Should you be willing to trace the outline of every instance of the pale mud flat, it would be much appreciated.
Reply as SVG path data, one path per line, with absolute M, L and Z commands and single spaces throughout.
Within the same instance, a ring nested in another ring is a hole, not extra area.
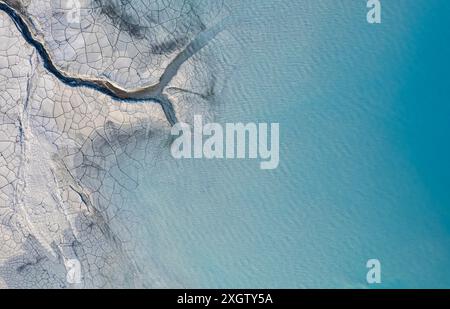
M 134 259 L 137 245 L 129 231 L 129 225 L 145 224 L 130 211 L 130 207 L 123 208 L 128 195 L 139 185 L 139 171 L 145 164 L 157 162 L 159 157 L 168 155 L 170 140 L 170 124 L 161 106 L 152 100 L 135 103 L 115 100 L 93 89 L 68 86 L 46 70 L 36 50 L 26 42 L 10 17 L 5 12 L 0 11 L 0 212 L 0 287 L 17 288 L 162 287 L 177 286 L 149 261 L 145 268 Z M 151 37 L 146 31 L 150 26 L 143 27 L 139 36 L 115 27 L 111 20 L 113 14 L 100 14 L 98 19 L 81 18 L 87 25 L 58 31 L 57 21 L 61 21 L 61 14 L 48 15 L 54 10 L 55 1 L 5 1 L 21 6 L 22 12 L 32 19 L 36 38 L 42 40 L 57 67 L 71 76 L 104 79 L 124 89 L 132 89 L 157 82 L 165 68 L 183 47 L 178 45 L 166 52 L 154 49 L 165 47 L 165 38 Z M 225 74 L 233 55 L 219 57 L 221 61 L 215 61 L 214 51 L 233 38 L 224 32 L 211 40 L 210 44 L 183 63 L 164 91 L 173 105 L 178 119 L 189 121 L 194 112 L 213 118 L 214 114 L 211 104 L 223 85 L 221 73 Z M 185 16 L 179 30 L 174 24 L 171 33 L 182 32 L 186 37 L 186 41 L 213 22 L 199 15 L 194 22 L 200 28 L 186 27 L 193 22 L 191 15 Z M 67 282 L 67 262 L 74 259 L 81 263 L 82 283 Z M 149 51 L 136 53 L 153 39 L 153 55 L 149 56 Z M 101 1 L 82 1 L 82 5 L 102 5 Z M 81 55 L 98 55 L 84 60 Z M 138 73 L 134 68 L 145 70 Z
M 65 71 L 82 76 L 104 77 L 119 86 L 127 89 L 136 88 L 157 83 L 159 78 L 170 63 L 194 36 L 221 20 L 227 12 L 223 1 L 208 1 L 202 0 L 188 1 L 157 1 L 135 0 L 131 1 L 79 0 L 80 10 L 75 13 L 65 1 L 49 0 L 37 0 L 35 1 L 20 1 L 22 9 L 30 20 L 32 29 L 45 43 L 55 64 Z

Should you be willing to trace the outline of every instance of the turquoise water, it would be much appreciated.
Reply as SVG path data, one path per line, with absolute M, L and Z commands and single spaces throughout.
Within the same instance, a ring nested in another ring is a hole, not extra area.
M 448 24 L 450 2 L 435 0 L 382 0 L 382 25 L 369 25 L 366 21 L 366 1 L 306 0 L 302 1 L 228 0 L 237 23 L 230 30 L 243 46 L 240 64 L 230 77 L 220 99 L 219 122 L 280 122 L 280 166 L 274 171 L 259 170 L 258 162 L 250 160 L 233 161 L 177 160 L 164 156 L 144 171 L 140 187 L 130 197 L 129 204 L 144 223 L 133 231 L 140 243 L 141 258 L 149 266 L 142 270 L 145 276 L 158 278 L 167 285 L 200 288 L 223 287 L 227 288 L 368 287 L 401 288 L 432 287 L 450 287 L 450 160 L 450 81 L 448 74 L 450 67 L 450 28 Z M 366 281 L 366 261 L 372 258 L 380 259 L 382 267 L 382 285 L 369 286 Z

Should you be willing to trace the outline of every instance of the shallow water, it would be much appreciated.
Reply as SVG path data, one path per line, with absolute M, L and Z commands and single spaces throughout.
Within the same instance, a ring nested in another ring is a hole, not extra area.
M 229 30 L 243 45 L 240 64 L 230 77 L 218 103 L 218 122 L 279 122 L 281 133 L 280 166 L 274 171 L 259 170 L 259 163 L 253 160 L 173 160 L 167 152 L 143 172 L 140 188 L 130 194 L 128 205 L 138 214 L 142 224 L 131 228 L 140 245 L 139 258 L 148 263 L 143 276 L 160 276 L 166 285 L 202 288 L 224 287 L 229 288 L 366 287 L 366 261 L 372 258 L 380 259 L 382 267 L 382 284 L 378 288 L 450 287 L 450 214 L 449 210 L 450 158 L 450 86 L 449 72 L 450 31 L 447 16 L 450 11 L 450 2 L 434 0 L 410 1 L 406 0 L 382 1 L 382 25 L 369 25 L 366 21 L 366 1 L 305 0 L 301 1 L 232 0 L 227 2 L 237 21 Z

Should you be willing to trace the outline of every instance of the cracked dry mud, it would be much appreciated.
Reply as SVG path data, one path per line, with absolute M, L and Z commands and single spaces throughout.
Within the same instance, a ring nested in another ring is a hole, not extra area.
M 133 256 L 137 245 L 128 229 L 129 224 L 145 224 L 127 208 L 123 208 L 127 194 L 139 185 L 139 170 L 146 164 L 153 164 L 168 153 L 171 125 L 176 121 L 191 122 L 194 114 L 201 114 L 206 118 L 214 117 L 216 100 L 235 57 L 231 50 L 233 38 L 225 26 L 229 13 L 223 2 L 199 0 L 114 1 L 92 0 L 81 1 L 80 23 L 67 23 L 65 1 L 47 0 L 0 1 L 0 287 L 19 288 L 56 288 L 77 287 L 66 280 L 66 261 L 77 258 L 83 270 L 81 287 L 166 287 L 170 284 L 156 267 L 151 274 Z

